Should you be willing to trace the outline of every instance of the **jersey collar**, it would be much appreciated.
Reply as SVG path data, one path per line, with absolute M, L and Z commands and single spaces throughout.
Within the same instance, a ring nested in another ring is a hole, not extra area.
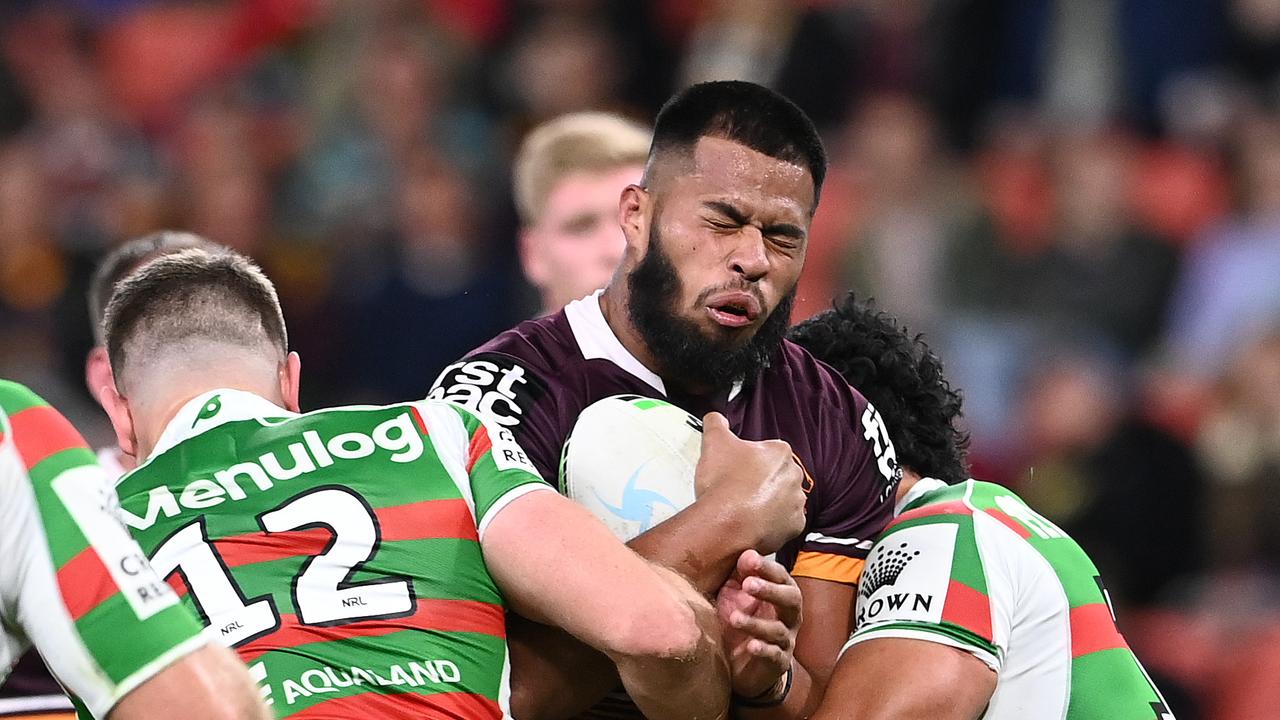
M 894 517 L 901 515 L 905 511 L 907 507 L 919 500 L 928 493 L 947 487 L 946 483 L 940 480 L 926 477 L 919 480 L 911 487 L 900 501 L 896 505 L 894 509 Z
M 604 290 L 597 290 L 592 294 L 568 304 L 564 309 L 574 337 L 584 359 L 603 359 L 608 360 L 652 387 L 665 396 L 666 390 L 662 379 L 643 365 L 636 357 L 627 350 L 605 320 L 600 304 L 600 296 Z
M 187 401 L 167 425 L 149 456 L 148 460 L 164 452 L 185 440 L 229 422 L 258 418 L 292 417 L 297 415 L 256 394 L 239 390 L 222 388 L 208 391 Z

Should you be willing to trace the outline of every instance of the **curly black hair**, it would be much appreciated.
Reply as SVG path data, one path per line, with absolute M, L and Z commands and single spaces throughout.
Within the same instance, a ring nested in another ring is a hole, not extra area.
M 912 338 L 896 319 L 877 308 L 873 300 L 859 302 L 852 291 L 826 311 L 791 328 L 789 338 L 838 371 L 876 407 L 886 424 L 900 463 L 919 474 L 954 484 L 969 478 L 965 452 L 971 438 L 954 424 L 962 412 L 962 399 L 943 374 L 942 363 L 917 334 Z

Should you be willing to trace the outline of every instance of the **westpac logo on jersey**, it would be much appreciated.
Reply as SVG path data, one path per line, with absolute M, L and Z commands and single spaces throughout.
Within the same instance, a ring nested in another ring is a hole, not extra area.
M 881 539 L 870 555 L 863 576 L 865 584 L 858 594 L 856 612 L 856 628 L 888 622 L 912 621 L 934 623 L 941 621 L 952 569 L 957 526 L 951 523 L 932 523 L 898 530 Z
M 495 353 L 480 353 L 448 366 L 441 372 L 426 399 L 441 399 L 454 402 L 480 415 L 489 417 L 505 427 L 516 427 L 523 419 L 526 411 L 544 392 L 542 382 L 508 356 Z
M 288 444 L 282 452 L 265 453 L 255 460 L 244 461 L 214 472 L 211 478 L 195 479 L 181 488 L 177 495 L 167 484 L 154 487 L 148 492 L 146 514 L 140 517 L 122 507 L 121 515 L 126 525 L 137 530 L 144 530 L 154 525 L 161 515 L 174 518 L 185 510 L 202 510 L 230 501 L 244 500 L 247 496 L 246 490 L 265 491 L 273 487 L 275 482 L 291 480 L 342 461 L 366 458 L 380 450 L 389 454 L 387 459 L 397 463 L 410 463 L 422 457 L 426 445 L 408 409 L 395 417 L 380 423 L 367 433 L 355 431 L 344 432 L 325 439 L 315 430 L 305 430 L 299 440 Z

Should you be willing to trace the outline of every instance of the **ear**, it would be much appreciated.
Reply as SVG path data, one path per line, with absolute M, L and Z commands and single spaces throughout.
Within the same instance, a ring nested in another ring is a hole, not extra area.
M 537 288 L 541 289 L 545 287 L 548 281 L 548 271 L 542 252 L 541 242 L 536 229 L 522 228 L 519 234 L 518 250 L 523 273 L 530 284 Z
M 300 412 L 299 396 L 300 392 L 300 357 L 297 352 L 289 352 L 285 360 L 281 365 L 279 371 L 279 377 L 281 396 L 284 402 L 284 407 L 291 412 Z
M 109 418 L 115 432 L 120 449 L 126 454 L 137 457 L 138 451 L 138 446 L 132 412 L 127 399 L 120 395 L 114 383 L 114 381 L 101 387 L 101 391 L 98 398 Z
M 102 346 L 95 346 L 88 354 L 85 367 L 85 381 L 89 392 L 99 404 L 105 408 L 106 402 L 104 387 L 115 387 L 114 379 L 106 349 Z
M 631 184 L 624 188 L 620 196 L 618 220 L 626 240 L 628 254 L 635 253 L 637 257 L 642 257 L 647 250 L 653 198 L 649 191 L 635 184 Z

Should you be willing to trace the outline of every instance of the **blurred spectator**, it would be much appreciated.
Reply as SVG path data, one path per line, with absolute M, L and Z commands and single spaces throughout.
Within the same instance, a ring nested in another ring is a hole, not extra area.
M 835 172 L 846 174 L 853 191 L 847 200 L 824 196 L 827 206 L 848 202 L 848 213 L 833 263 L 825 263 L 823 239 L 817 230 L 809 252 L 814 278 L 804 278 L 809 288 L 834 268 L 833 289 L 852 287 L 880 301 L 907 325 L 931 333 L 939 326 L 939 293 L 946 271 L 943 262 L 960 224 L 973 210 L 960 179 L 936 145 L 935 126 L 924 107 L 906 95 L 879 95 L 867 100 L 842 133 L 846 155 Z M 829 305 L 833 292 L 822 302 Z
M 411 156 L 398 195 L 392 229 L 374 248 L 358 248 L 357 253 L 374 253 L 376 274 L 363 278 L 365 285 L 352 299 L 345 320 L 347 343 L 340 350 L 352 369 L 347 378 L 348 403 L 360 397 L 383 402 L 425 396 L 432 381 L 445 365 L 519 320 L 512 297 L 513 278 L 501 272 L 488 253 L 479 208 L 464 176 L 453 165 L 420 149 Z
M 619 201 L 623 187 L 641 182 L 652 134 L 647 128 L 620 117 L 601 113 L 575 113 L 550 120 L 527 135 L 514 161 L 513 186 L 521 222 L 520 257 L 525 277 L 541 294 L 541 314 L 552 314 L 568 303 L 605 286 L 622 259 L 625 243 L 618 221 Z
M 1229 570 L 1264 571 L 1280 577 L 1280 492 L 1280 334 L 1272 334 L 1242 346 L 1232 354 L 1230 364 L 1219 385 L 1216 401 L 1204 423 L 1196 446 L 1213 482 L 1210 526 L 1215 566 Z
M 1205 482 L 1190 448 L 1130 412 L 1120 370 L 1101 357 L 1069 351 L 1055 353 L 1032 369 L 1022 397 L 1020 420 L 1027 473 L 1018 484 L 1020 494 L 1085 546 L 1107 581 L 1116 604 L 1147 606 L 1177 597 L 1185 581 L 1201 568 L 1203 560 Z M 1141 508 L 1146 523 L 1133 523 L 1134 508 Z
M 1175 365 L 1184 372 L 1208 380 L 1231 359 L 1236 349 L 1247 345 L 1280 324 L 1280 254 L 1280 115 L 1253 115 L 1242 124 L 1233 153 L 1237 169 L 1237 207 L 1233 214 L 1214 226 L 1192 247 L 1173 302 L 1168 341 Z

